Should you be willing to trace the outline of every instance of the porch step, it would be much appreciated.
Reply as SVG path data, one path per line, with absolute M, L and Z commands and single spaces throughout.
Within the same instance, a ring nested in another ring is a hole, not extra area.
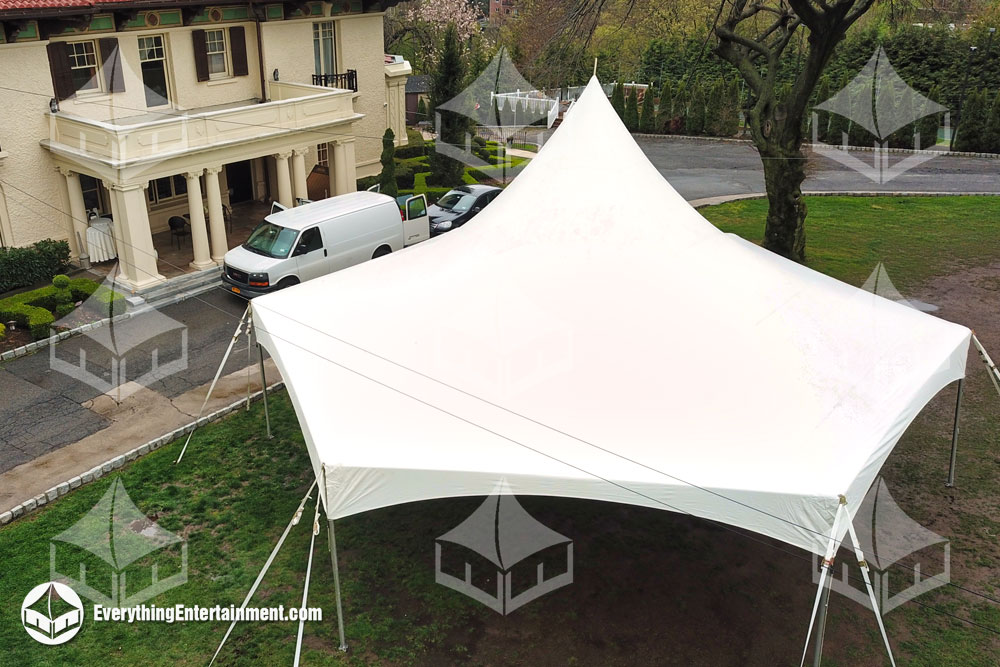
M 165 282 L 137 293 L 151 306 L 155 306 L 164 302 L 180 300 L 214 288 L 221 283 L 221 267 L 210 267 L 205 269 L 169 279 Z

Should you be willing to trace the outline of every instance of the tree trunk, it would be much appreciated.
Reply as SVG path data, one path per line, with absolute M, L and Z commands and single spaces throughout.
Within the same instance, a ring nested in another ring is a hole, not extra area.
M 798 145 L 784 146 L 763 140 L 756 143 L 762 160 L 769 205 L 765 228 L 764 247 L 772 252 L 801 263 L 805 261 L 805 230 L 804 225 L 807 209 L 800 189 L 805 177 L 805 157 Z

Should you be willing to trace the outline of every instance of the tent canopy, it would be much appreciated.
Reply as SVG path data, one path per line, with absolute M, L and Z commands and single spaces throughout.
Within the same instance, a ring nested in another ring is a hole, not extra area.
M 408 249 L 253 301 L 255 333 L 279 366 L 299 418 L 328 516 L 336 518 L 409 501 L 490 493 L 503 480 L 512 493 L 586 498 L 669 509 L 742 527 L 822 555 L 843 493 L 852 516 L 893 447 L 924 404 L 945 385 L 963 376 L 971 331 L 816 273 L 717 229 L 686 203 L 643 156 L 594 78 L 560 127 L 522 174 L 469 225 Z

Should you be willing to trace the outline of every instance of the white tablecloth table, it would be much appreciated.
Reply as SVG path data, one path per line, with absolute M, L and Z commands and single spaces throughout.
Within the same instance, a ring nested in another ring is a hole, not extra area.
M 87 231 L 87 238 L 88 252 L 91 262 L 102 262 L 116 258 L 117 254 L 114 239 L 112 221 L 106 218 L 98 218 L 90 222 Z

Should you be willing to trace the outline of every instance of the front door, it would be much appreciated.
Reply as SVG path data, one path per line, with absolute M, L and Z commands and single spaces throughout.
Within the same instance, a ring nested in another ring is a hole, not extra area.
M 230 204 L 235 204 L 252 200 L 254 198 L 251 162 L 248 160 L 227 164 L 225 168 L 228 186 L 230 191 Z
M 300 281 L 306 281 L 324 275 L 328 272 L 327 250 L 324 245 L 320 230 L 317 226 L 303 231 L 299 238 L 294 251 L 294 256 Z

